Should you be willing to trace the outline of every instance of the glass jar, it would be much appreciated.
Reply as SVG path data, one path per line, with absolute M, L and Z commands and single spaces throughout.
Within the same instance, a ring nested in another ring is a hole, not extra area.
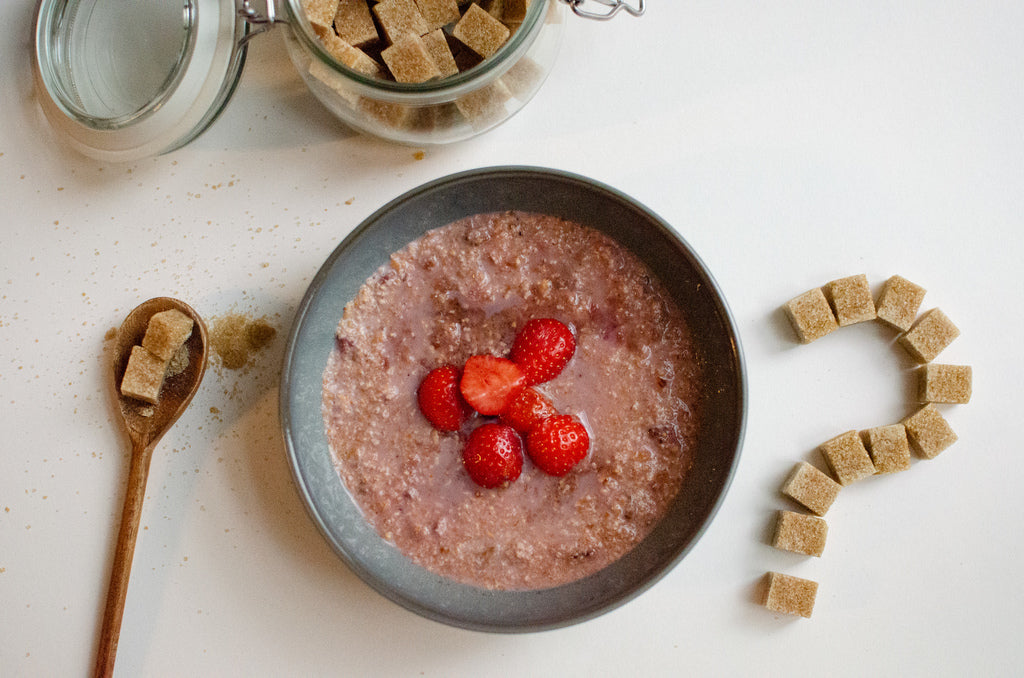
M 239 82 L 249 39 L 282 23 L 287 26 L 286 42 L 288 55 L 315 96 L 340 119 L 360 131 L 398 142 L 420 145 L 450 143 L 485 132 L 517 113 L 538 90 L 557 57 L 566 5 L 579 16 L 606 20 L 622 9 L 636 16 L 643 13 L 643 0 L 635 8 L 624 0 L 532 0 L 521 24 L 494 54 L 459 74 L 418 84 L 399 83 L 365 75 L 333 58 L 318 37 L 297 0 L 38 0 L 34 28 L 34 74 L 43 112 L 67 143 L 84 154 L 107 161 L 128 161 L 169 152 L 188 143 L 211 125 L 226 105 Z M 596 13 L 587 10 L 587 2 L 602 9 Z
M 452 76 L 420 83 L 400 83 L 364 74 L 341 63 L 328 52 L 301 10 L 301 0 L 286 0 L 292 29 L 286 37 L 287 50 L 293 62 L 314 95 L 340 119 L 358 130 L 397 142 L 419 145 L 450 143 L 472 137 L 496 126 L 516 113 L 534 96 L 554 64 L 561 39 L 565 3 L 558 0 L 537 0 L 530 3 L 523 22 L 496 53 L 469 69 Z
M 236 87 L 244 60 L 248 23 L 239 19 L 234 3 L 217 0 L 134 0 L 125 3 L 106 0 L 40 0 L 35 13 L 34 75 L 43 113 L 65 142 L 88 156 L 110 161 L 127 161 L 173 151 L 195 138 L 215 120 Z

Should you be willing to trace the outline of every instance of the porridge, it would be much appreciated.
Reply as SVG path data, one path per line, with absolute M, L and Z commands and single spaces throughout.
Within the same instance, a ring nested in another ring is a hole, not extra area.
M 455 580 L 491 589 L 539 589 L 566 583 L 595 572 L 621 557 L 643 539 L 669 507 L 691 463 L 699 419 L 700 372 L 696 352 L 684 316 L 638 258 L 608 237 L 581 225 L 545 215 L 511 212 L 475 215 L 429 232 L 397 253 L 363 285 L 345 309 L 323 377 L 323 417 L 334 461 L 345 486 L 377 532 L 420 566 Z M 464 365 L 475 355 L 508 356 L 518 332 L 535 318 L 557 319 L 573 330 L 576 350 L 559 375 L 534 387 L 561 413 L 582 422 L 590 439 L 585 457 L 562 476 L 548 474 L 527 457 L 516 480 L 489 490 L 473 482 L 463 464 L 463 449 L 474 430 L 498 419 L 472 412 L 453 432 L 434 428 L 417 406 L 417 389 L 427 373 L 443 365 Z

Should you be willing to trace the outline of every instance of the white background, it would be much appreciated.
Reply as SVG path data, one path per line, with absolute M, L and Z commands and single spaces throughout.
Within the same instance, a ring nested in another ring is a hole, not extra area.
M 117 661 L 120 676 L 395 675 L 1013 675 L 1024 667 L 1024 607 L 1020 419 L 1024 173 L 1024 4 L 1016 0 L 866 2 L 651 1 L 647 17 L 596 23 L 569 17 L 559 61 L 540 94 L 513 120 L 478 139 L 445 148 L 410 149 L 351 134 L 309 95 L 274 34 L 254 40 L 239 91 L 221 119 L 192 145 L 172 154 L 127 165 L 100 164 L 68 152 L 41 117 L 30 71 L 32 0 L 0 2 L 0 604 L 0 676 L 76 676 L 90 672 L 127 469 L 128 447 L 110 396 L 107 335 L 137 303 L 155 295 L 178 295 L 210 319 L 234 311 L 271 319 L 279 338 L 246 373 L 212 368 L 189 411 L 156 449 Z M 306 285 L 331 251 L 363 218 L 400 193 L 450 172 L 498 164 L 535 164 L 582 173 L 634 196 L 675 226 L 706 261 L 724 290 L 740 328 L 749 370 L 749 424 L 741 464 L 723 507 L 706 535 L 682 563 L 639 599 L 590 622 L 553 632 L 507 636 L 462 631 L 419 618 L 372 592 L 335 557 L 306 514 L 292 483 L 277 422 L 277 388 L 285 336 Z M 775 550 L 767 544 L 780 483 L 796 460 L 819 462 L 815 446 L 840 432 L 894 422 L 912 410 L 913 374 L 889 331 L 874 323 L 849 327 L 807 347 L 796 344 L 778 309 L 789 298 L 834 278 L 865 272 L 875 288 L 896 272 L 928 288 L 924 309 L 940 306 L 963 331 L 939 361 L 973 365 L 973 402 L 942 408 L 961 440 L 934 460 L 847 487 L 828 516 L 830 539 L 820 560 Z M 813 619 L 779 616 L 754 603 L 756 583 L 770 569 L 820 581 Z

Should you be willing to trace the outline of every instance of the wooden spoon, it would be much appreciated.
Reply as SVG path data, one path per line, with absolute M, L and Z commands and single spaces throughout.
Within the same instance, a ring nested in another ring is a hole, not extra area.
M 120 409 L 132 446 L 132 455 L 122 516 L 105 608 L 94 676 L 110 676 L 113 670 L 148 473 L 153 451 L 157 443 L 184 411 L 198 389 L 206 368 L 208 349 L 207 331 L 204 323 L 196 311 L 186 304 L 173 298 L 161 297 L 146 301 L 131 312 L 118 330 L 113 362 L 114 386 Z M 152 405 L 120 394 L 120 386 L 132 347 L 141 343 L 150 318 L 154 313 L 176 308 L 194 320 L 193 332 L 185 343 L 188 354 L 188 364 L 180 373 L 166 376 L 157 404 Z

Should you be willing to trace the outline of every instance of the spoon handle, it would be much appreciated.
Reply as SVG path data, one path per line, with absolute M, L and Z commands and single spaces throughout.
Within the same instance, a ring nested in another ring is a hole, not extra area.
M 98 678 L 111 676 L 113 671 L 131 568 L 140 521 L 141 513 L 153 448 L 141 440 L 135 440 L 133 446 L 129 474 L 124 504 L 104 613 L 94 675 Z

